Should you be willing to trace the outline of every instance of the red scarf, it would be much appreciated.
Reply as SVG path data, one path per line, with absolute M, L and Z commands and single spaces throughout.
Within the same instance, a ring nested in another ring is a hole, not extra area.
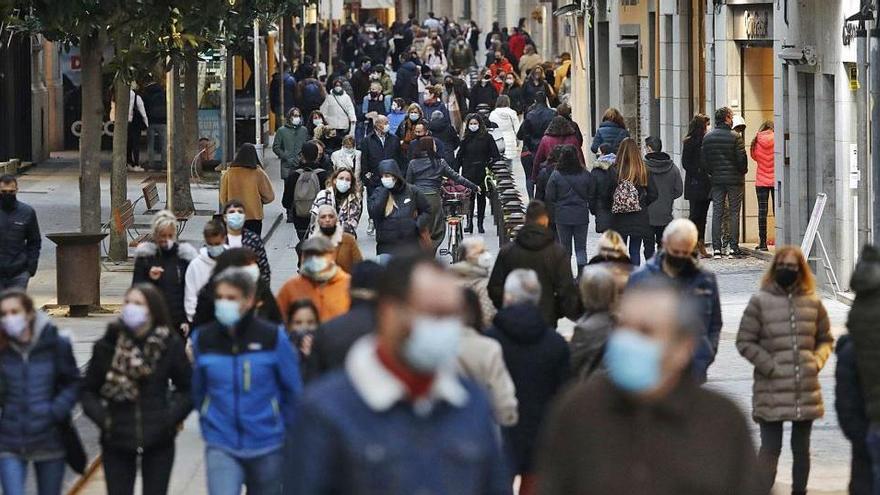
M 434 374 L 425 374 L 413 371 L 403 364 L 395 355 L 380 344 L 377 348 L 377 355 L 381 364 L 404 385 L 407 390 L 410 399 L 417 399 L 425 397 L 432 387 L 434 380 Z

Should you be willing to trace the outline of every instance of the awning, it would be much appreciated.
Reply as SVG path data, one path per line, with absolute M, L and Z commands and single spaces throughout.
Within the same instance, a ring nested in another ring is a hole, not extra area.
M 388 9 L 395 8 L 395 0 L 361 0 L 361 9 Z

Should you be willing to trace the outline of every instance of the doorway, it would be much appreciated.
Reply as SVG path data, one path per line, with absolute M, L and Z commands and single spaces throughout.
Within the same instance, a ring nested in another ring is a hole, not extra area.
M 773 78 L 774 68 L 773 49 L 771 45 L 740 44 L 741 64 L 741 102 L 740 111 L 746 123 L 744 138 L 748 160 L 748 168 L 744 194 L 741 232 L 741 241 L 748 243 L 758 243 L 758 207 L 755 184 L 757 164 L 751 157 L 750 144 L 765 121 L 773 121 L 774 116 L 773 87 Z M 775 228 L 776 218 L 772 206 L 768 215 L 768 244 L 775 244 Z

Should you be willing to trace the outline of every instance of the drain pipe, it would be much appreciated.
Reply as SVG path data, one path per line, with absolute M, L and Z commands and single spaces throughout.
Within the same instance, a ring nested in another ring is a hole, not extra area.
M 875 21 L 875 27 L 870 30 L 870 89 L 872 106 L 871 111 L 871 123 L 876 126 L 880 123 L 880 29 Z M 880 191 L 880 132 L 871 132 L 871 175 L 872 195 L 876 196 Z M 880 201 L 873 201 L 872 231 L 874 244 L 880 243 Z

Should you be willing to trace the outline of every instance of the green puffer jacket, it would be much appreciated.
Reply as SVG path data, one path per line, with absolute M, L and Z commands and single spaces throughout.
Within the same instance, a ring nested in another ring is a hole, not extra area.
M 880 319 L 880 250 L 873 246 L 866 245 L 851 278 L 850 285 L 856 296 L 849 313 L 847 323 L 848 330 L 852 337 L 860 379 L 868 415 L 871 422 L 880 422 L 880 330 L 876 324 Z
M 752 296 L 741 321 L 736 343 L 739 353 L 755 366 L 753 392 L 753 419 L 767 421 L 787 421 L 816 420 L 825 414 L 818 375 L 833 350 L 833 338 L 831 334 L 829 317 L 819 296 L 798 291 L 791 293 L 775 283 Z
M 279 158 L 281 162 L 281 179 L 286 180 L 293 170 L 297 168 L 300 162 L 300 154 L 304 143 L 308 141 L 309 137 L 308 131 L 304 125 L 294 126 L 288 123 L 277 130 L 272 150 Z

